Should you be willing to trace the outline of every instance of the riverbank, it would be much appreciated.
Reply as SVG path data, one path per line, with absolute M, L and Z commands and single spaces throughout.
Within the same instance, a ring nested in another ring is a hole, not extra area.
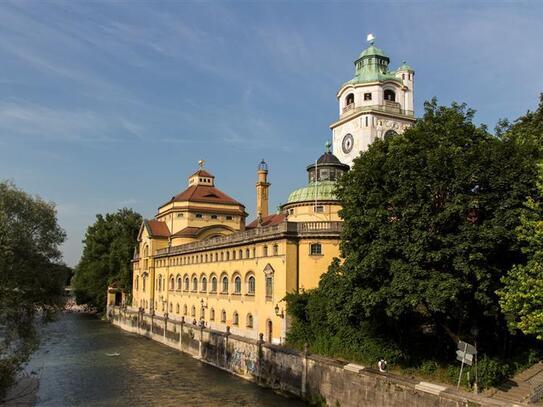
M 451 388 L 430 383 L 420 382 L 410 378 L 389 373 L 383 373 L 371 368 L 297 351 L 274 345 L 200 327 L 186 323 L 182 320 L 169 319 L 112 307 L 108 313 L 112 323 L 126 331 L 147 337 L 184 353 L 188 354 L 201 361 L 263 386 L 316 403 L 325 403 L 329 405 L 372 407 L 441 406 L 454 407 L 475 406 L 508 406 L 505 403 Z

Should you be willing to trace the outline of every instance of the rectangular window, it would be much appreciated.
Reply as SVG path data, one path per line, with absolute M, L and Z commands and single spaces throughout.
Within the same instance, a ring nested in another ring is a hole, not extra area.
M 320 243 L 315 243 L 310 245 L 310 255 L 314 256 L 318 256 L 322 255 L 322 247 Z
M 216 219 L 219 217 L 217 215 L 213 214 L 212 216 L 211 214 L 211 219 Z
M 316 205 L 318 206 L 314 206 L 314 212 L 317 213 L 324 213 L 324 206 L 322 205 Z
M 231 220 L 234 218 L 230 215 L 227 215 L 226 218 L 226 220 Z
M 367 101 L 371 101 L 372 99 L 372 94 L 370 93 L 364 93 L 364 100 Z
M 366 116 L 365 119 L 365 124 L 367 128 L 369 124 L 368 123 L 368 116 Z
M 266 276 L 265 282 L 266 296 L 266 300 L 271 300 L 273 295 L 273 276 Z
M 198 213 L 194 216 L 196 216 L 196 218 L 201 218 L 199 219 L 203 218 L 203 214 Z

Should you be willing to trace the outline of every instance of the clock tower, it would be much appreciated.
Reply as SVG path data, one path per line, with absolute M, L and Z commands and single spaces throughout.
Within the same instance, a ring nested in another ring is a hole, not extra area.
M 355 74 L 354 78 L 343 84 L 336 95 L 339 103 L 339 119 L 330 125 L 333 135 L 333 154 L 346 164 L 352 166 L 353 160 L 372 143 L 375 139 L 400 134 L 414 123 L 413 99 L 414 77 L 414 70 L 404 61 L 400 67 L 394 71 L 389 70 L 389 59 L 382 50 L 374 46 L 374 37 L 370 33 L 368 37 L 369 47 L 363 51 L 355 62 Z

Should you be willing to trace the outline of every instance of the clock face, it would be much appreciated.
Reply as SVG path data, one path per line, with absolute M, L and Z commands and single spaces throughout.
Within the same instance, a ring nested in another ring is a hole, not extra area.
M 354 142 L 353 136 L 350 134 L 348 134 L 344 136 L 342 143 L 342 149 L 344 154 L 347 154 L 351 152 L 353 148 Z

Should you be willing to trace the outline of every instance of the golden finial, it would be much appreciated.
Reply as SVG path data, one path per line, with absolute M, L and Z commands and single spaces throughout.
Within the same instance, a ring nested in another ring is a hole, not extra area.
M 199 159 L 198 164 L 201 170 L 202 168 L 203 170 L 204 163 L 205 165 L 205 160 L 200 160 Z

